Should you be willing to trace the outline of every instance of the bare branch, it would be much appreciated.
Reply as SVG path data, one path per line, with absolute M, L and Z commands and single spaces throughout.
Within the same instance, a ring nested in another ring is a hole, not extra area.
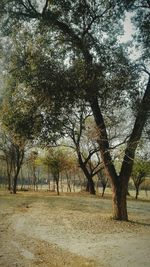
M 85 164 L 86 165 L 88 161 L 89 161 L 93 154 L 99 151 L 99 148 L 95 149 L 94 149 L 90 151 L 88 156 L 85 160 L 84 162 Z
M 27 0 L 28 3 L 30 8 L 36 13 L 37 13 L 37 11 L 31 3 L 31 1 L 29 0 Z
M 110 150 L 111 148 L 111 150 L 116 148 L 125 143 L 126 143 L 126 142 L 130 136 L 129 134 L 122 142 L 114 146 L 109 147 Z
M 149 75 L 150 77 L 150 72 L 149 72 L 144 64 L 139 64 L 142 66 L 141 71 L 142 71 Z
M 150 4 L 146 5 L 135 5 L 135 8 L 138 8 L 136 9 L 141 8 L 148 8 L 149 9 L 150 8 Z
M 100 172 L 103 168 L 103 166 L 101 167 L 96 171 L 91 175 L 94 176 Z M 98 166 L 97 165 L 97 167 L 98 167 Z
M 42 14 L 44 14 L 48 6 L 48 4 L 49 0 L 46 0 L 46 2 L 42 12 Z
M 92 25 L 96 20 L 99 16 L 94 16 L 96 17 L 93 17 L 91 21 L 87 26 L 87 28 L 83 31 L 82 36 L 82 38 L 88 33 Z
M 93 16 L 91 21 L 87 26 L 87 27 L 84 31 L 82 35 L 83 38 L 89 31 L 93 23 L 98 19 L 102 18 L 105 14 L 106 13 L 110 10 L 111 6 L 111 4 L 108 8 L 103 11 L 100 15 L 95 15 L 94 18 Z

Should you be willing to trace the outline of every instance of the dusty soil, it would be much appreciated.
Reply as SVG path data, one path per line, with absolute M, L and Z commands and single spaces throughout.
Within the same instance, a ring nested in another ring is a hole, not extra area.
M 111 199 L 103 199 L 87 196 L 81 196 L 80 194 L 59 196 L 50 195 L 50 193 L 18 193 L 16 196 L 0 192 L 0 197 L 0 257 L 0 267 L 11 267 L 15 266 L 22 267 L 60 267 L 64 266 L 69 267 L 83 267 L 87 266 L 92 267 L 148 267 L 150 260 L 150 206 L 148 201 L 128 201 L 129 218 L 130 222 L 123 222 L 115 221 L 110 218 L 111 214 Z

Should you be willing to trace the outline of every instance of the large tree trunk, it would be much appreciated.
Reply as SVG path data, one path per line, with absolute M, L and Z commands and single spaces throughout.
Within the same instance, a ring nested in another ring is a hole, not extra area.
M 120 220 L 128 220 L 127 209 L 127 202 L 126 200 L 128 184 L 132 171 L 134 161 L 135 153 L 137 147 L 142 134 L 143 129 L 148 117 L 148 113 L 150 110 L 150 76 L 149 78 L 145 93 L 141 102 L 141 105 L 138 112 L 133 129 L 125 150 L 125 155 L 122 164 L 120 173 L 119 177 L 117 174 L 110 154 L 109 145 L 106 128 L 102 114 L 99 106 L 97 97 L 93 97 L 92 99 L 89 99 L 89 101 L 93 114 L 99 133 L 99 137 L 98 142 L 100 149 L 101 155 L 107 175 L 109 178 L 112 185 L 113 195 L 113 218 Z
M 112 188 L 113 195 L 112 193 L 113 200 L 113 204 L 112 202 L 113 208 L 113 218 L 117 220 L 121 220 L 126 221 L 128 220 L 127 205 L 127 193 L 128 183 L 124 184 L 122 183 L 122 179 L 117 185 L 113 185 Z
M 87 179 L 86 191 L 90 193 L 91 194 L 95 195 L 96 194 L 94 181 L 93 180 L 91 176 L 88 176 L 86 177 Z

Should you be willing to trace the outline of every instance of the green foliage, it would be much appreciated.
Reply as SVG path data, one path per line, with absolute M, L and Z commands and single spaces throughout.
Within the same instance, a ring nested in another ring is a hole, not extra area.
M 49 148 L 44 158 L 41 158 L 42 161 L 44 165 L 48 166 L 50 168 L 51 172 L 57 175 L 59 173 L 68 169 L 69 170 L 73 167 L 75 163 L 75 159 L 72 153 L 67 149 L 65 149 L 60 147 L 57 147 L 53 148 Z
M 26 139 L 25 139 L 21 136 L 13 132 L 10 132 L 2 131 L 2 127 L 1 126 L 0 139 L 0 151 L 6 163 L 7 174 L 8 184 L 8 188 L 9 190 L 13 189 L 13 193 L 16 193 L 17 182 L 19 173 L 22 165 L 23 163 L 25 150 L 26 144 Z
M 136 159 L 133 167 L 132 174 L 131 176 L 134 183 L 134 184 L 136 191 L 136 199 L 137 199 L 139 192 L 140 187 L 144 182 L 146 178 L 146 177 L 150 175 L 150 162 L 145 160 L 141 158 L 137 158 L 139 159 Z
M 134 37 L 136 41 L 137 47 L 142 46 L 142 57 L 145 61 L 149 60 L 150 54 L 149 50 L 150 44 L 150 4 L 148 0 L 137 0 L 135 1 L 130 1 L 132 2 L 130 6 L 129 5 L 129 10 L 133 11 L 134 16 L 133 14 L 132 20 L 137 29 L 135 35 L 134 33 Z
M 33 104 L 33 101 L 24 101 L 26 100 L 19 97 L 19 100 L 18 97 L 13 95 L 13 96 L 3 102 L 3 104 L 1 108 L 1 120 L 4 126 L 6 127 L 7 131 L 9 131 L 17 135 L 19 135 L 27 139 L 33 139 L 33 138 L 40 130 L 42 120 L 42 116 L 37 112 L 36 108 Z
M 76 101 L 80 98 L 92 98 L 95 94 L 99 96 L 101 103 L 105 105 L 107 99 L 113 101 L 112 105 L 121 103 L 121 105 L 132 95 L 137 94 L 137 90 L 133 90 L 137 78 L 137 74 L 127 57 L 124 49 L 117 45 L 117 41 L 113 42 L 111 34 L 115 37 L 118 33 L 118 27 L 121 28 L 120 25 L 123 9 L 123 5 L 119 4 L 115 0 L 112 6 L 108 0 L 99 5 L 96 1 L 91 1 L 87 2 L 83 1 L 56 1 L 48 2 L 47 8 L 42 17 L 35 5 L 29 1 L 22 2 L 13 1 L 14 9 L 11 6 L 11 1 L 4 1 L 5 8 L 12 16 L 12 21 L 20 12 L 20 19 L 25 19 L 24 14 L 29 19 L 39 16 L 39 22 L 21 23 L 19 29 L 14 29 L 13 50 L 11 61 L 11 67 L 9 70 L 13 76 L 16 84 L 23 83 L 26 88 L 30 87 L 31 92 L 36 96 L 36 100 L 42 98 L 44 107 L 49 105 L 55 112 L 55 117 L 62 113 L 62 109 L 70 107 Z M 86 54 L 91 54 L 94 60 L 89 77 L 87 74 L 87 65 L 85 59 Z M 52 22 L 53 27 L 50 28 L 45 15 L 49 15 L 48 20 Z M 56 20 L 59 20 L 59 26 L 60 30 L 58 33 L 58 26 Z M 66 65 L 65 59 L 69 59 L 69 64 Z M 56 19 L 51 15 L 57 14 Z M 64 39 L 61 40 L 62 34 Z
M 135 177 L 141 177 L 145 178 L 146 176 L 150 175 L 150 162 L 142 159 L 136 159 L 133 167 L 132 176 Z
M 118 32 L 122 32 L 123 21 L 125 8 L 130 8 L 135 9 L 136 1 L 131 5 L 131 1 L 113 1 L 113 3 L 106 1 L 99 3 L 95 1 L 46 1 L 39 5 L 37 1 L 17 1 L 2 1 L 1 5 L 4 18 L 6 13 L 10 15 L 10 21 L 17 22 L 17 27 L 13 26 L 13 31 L 11 35 L 12 48 L 8 68 L 11 92 L 17 95 L 17 101 L 12 101 L 14 106 L 21 110 L 20 115 L 14 108 L 12 113 L 16 115 L 10 121 L 17 122 L 16 118 L 21 118 L 16 129 L 22 128 L 24 133 L 26 130 L 24 125 L 28 125 L 29 132 L 28 136 L 34 135 L 33 131 L 42 134 L 44 140 L 51 138 L 55 139 L 53 132 L 59 138 L 58 132 L 61 132 L 65 118 L 65 113 L 71 114 L 72 107 L 81 99 L 88 100 L 97 96 L 104 114 L 106 110 L 106 105 L 111 110 L 116 107 L 133 105 L 139 95 L 138 84 L 138 75 L 137 70 L 131 63 L 127 55 L 126 49 L 118 44 L 117 39 Z M 28 106 L 22 113 L 21 105 Z M 27 92 L 25 97 L 23 93 L 17 94 L 23 90 Z M 92 59 L 92 65 L 86 63 Z

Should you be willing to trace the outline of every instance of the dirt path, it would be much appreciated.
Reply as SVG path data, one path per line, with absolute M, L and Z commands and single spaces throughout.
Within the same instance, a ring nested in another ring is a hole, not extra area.
M 100 213 L 100 199 L 91 199 L 80 197 L 59 197 L 61 198 L 50 197 L 43 200 L 38 198 L 34 199 L 25 198 L 20 200 L 20 197 L 16 202 L 12 196 L 11 197 L 14 202 L 4 199 L 1 206 L 0 219 L 1 248 L 0 253 L 0 266 L 5 267 L 9 267 L 13 266 L 24 267 L 36 266 L 43 267 L 59 267 L 63 266 L 70 267 L 78 267 L 83 266 L 98 267 L 102 266 L 107 267 L 148 267 L 150 260 L 149 250 L 150 246 L 149 203 L 133 202 L 129 202 L 130 216 L 134 222 L 122 223 L 111 220 L 107 209 L 110 208 L 110 201 L 104 199 L 102 205 Z

